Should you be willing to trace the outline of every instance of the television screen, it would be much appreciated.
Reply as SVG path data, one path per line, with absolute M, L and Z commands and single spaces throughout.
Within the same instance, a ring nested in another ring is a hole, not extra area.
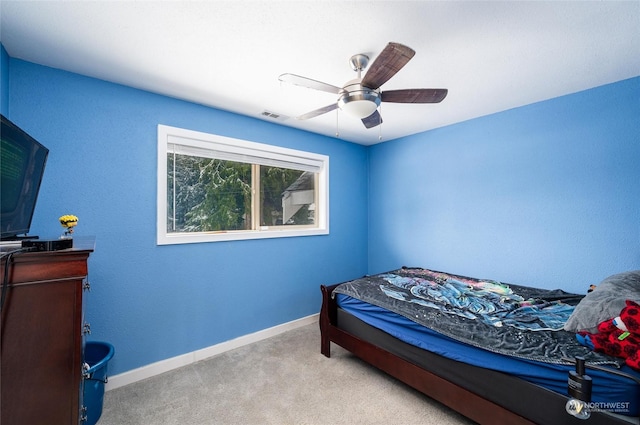
M 6 118 L 1 115 L 0 146 L 0 240 L 13 240 L 29 233 L 34 210 L 49 150 L 26 133 Z

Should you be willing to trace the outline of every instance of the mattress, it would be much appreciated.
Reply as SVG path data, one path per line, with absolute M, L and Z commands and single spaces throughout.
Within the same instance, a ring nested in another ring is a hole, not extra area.
M 334 293 L 338 306 L 343 310 L 369 325 L 381 330 L 403 342 L 453 360 L 514 376 L 557 393 L 567 395 L 568 372 L 574 368 L 569 365 L 550 362 L 541 362 L 515 356 L 510 356 L 487 350 L 461 342 L 421 325 L 401 315 L 376 305 L 371 304 L 342 293 Z M 629 416 L 639 416 L 640 409 L 640 374 L 625 366 L 617 368 L 606 366 L 598 367 L 609 367 L 611 372 L 588 368 L 587 373 L 593 380 L 592 408 Z

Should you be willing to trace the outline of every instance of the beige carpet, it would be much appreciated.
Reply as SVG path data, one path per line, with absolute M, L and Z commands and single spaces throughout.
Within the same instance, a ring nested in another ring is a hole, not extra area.
M 320 336 L 316 324 L 302 327 L 282 334 L 149 379 L 110 391 L 105 394 L 103 413 L 98 425 L 139 425 L 232 424 L 251 425 L 255 424 L 294 425 L 312 424 L 316 425 L 361 424 L 410 425 L 429 424 L 446 425 L 474 423 L 359 360 L 341 348 L 332 344 L 332 355 L 330 359 L 320 354 Z

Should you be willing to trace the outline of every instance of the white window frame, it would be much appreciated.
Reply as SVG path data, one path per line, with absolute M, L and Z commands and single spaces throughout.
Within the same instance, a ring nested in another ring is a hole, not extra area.
M 329 156 L 286 148 L 169 126 L 159 124 L 158 128 L 157 183 L 157 244 L 162 245 L 255 239 L 321 235 L 329 234 Z M 316 226 L 263 226 L 255 230 L 241 230 L 227 231 L 171 233 L 167 231 L 167 155 L 176 146 L 187 151 L 215 151 L 215 156 L 220 159 L 233 159 L 244 158 L 244 162 L 280 166 L 284 164 L 294 164 L 294 168 L 313 170 L 318 173 L 316 216 Z

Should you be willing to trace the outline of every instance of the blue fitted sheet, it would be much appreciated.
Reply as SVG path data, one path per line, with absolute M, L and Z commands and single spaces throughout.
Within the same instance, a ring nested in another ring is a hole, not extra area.
M 344 294 L 334 293 L 338 306 L 359 319 L 407 343 L 457 361 L 513 375 L 563 395 L 567 394 L 568 373 L 574 367 L 565 365 L 539 362 L 515 357 L 506 356 L 462 343 L 439 333 L 388 310 L 362 301 Z M 586 373 L 593 379 L 592 401 L 598 403 L 598 407 L 623 415 L 636 416 L 640 415 L 640 384 L 626 377 L 589 368 Z M 624 365 L 620 371 L 634 376 L 640 380 L 640 374 Z

